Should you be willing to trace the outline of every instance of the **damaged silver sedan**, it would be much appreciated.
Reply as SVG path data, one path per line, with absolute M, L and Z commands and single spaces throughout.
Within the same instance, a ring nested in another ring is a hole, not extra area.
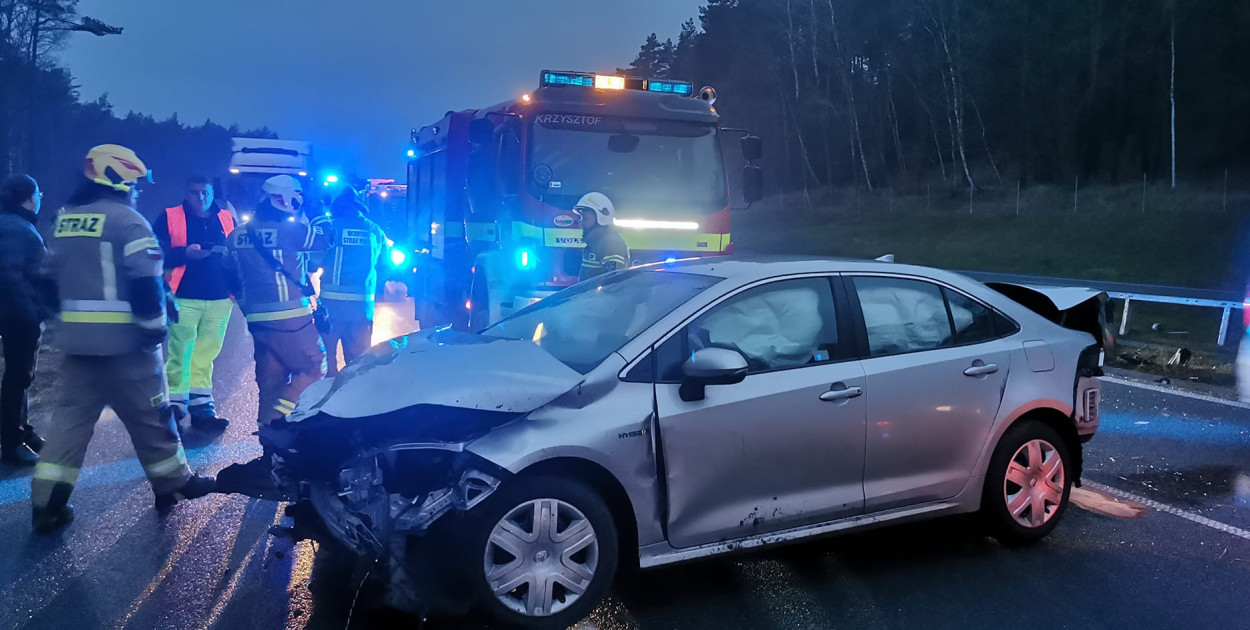
M 346 547 L 387 584 L 388 603 L 420 613 L 481 610 L 506 626 L 566 627 L 588 614 L 604 597 L 619 565 L 645 568 L 872 526 L 979 511 L 993 534 L 1014 544 L 1039 540 L 1058 524 L 1080 477 L 1082 445 L 1097 430 L 1105 294 L 1004 285 L 992 288 L 955 274 L 929 269 L 865 261 L 705 259 L 620 271 L 562 291 L 477 334 L 443 330 L 417 333 L 376 347 L 334 379 L 307 391 L 291 421 L 262 429 L 261 438 L 298 534 Z

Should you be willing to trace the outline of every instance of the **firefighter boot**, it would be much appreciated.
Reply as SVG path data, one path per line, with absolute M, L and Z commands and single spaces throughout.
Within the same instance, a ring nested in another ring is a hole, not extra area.
M 203 497 L 215 491 L 216 481 L 214 477 L 208 476 L 193 475 L 182 488 L 172 493 L 164 494 L 156 494 L 155 499 L 155 506 L 159 514 L 163 516 L 180 500 L 189 500 Z
M 73 485 L 66 483 L 58 483 L 52 490 L 50 499 L 47 505 L 43 507 L 34 507 L 32 511 L 32 529 L 36 535 L 47 535 L 55 532 L 70 524 L 74 519 L 74 510 L 72 505 L 68 504 L 68 499 L 73 490 Z

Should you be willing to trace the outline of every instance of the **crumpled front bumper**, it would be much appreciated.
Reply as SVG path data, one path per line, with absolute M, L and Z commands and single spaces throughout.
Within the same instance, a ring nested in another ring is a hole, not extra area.
M 343 480 L 353 484 L 368 484 L 369 488 L 359 495 L 354 490 L 336 489 L 324 484 L 308 484 L 304 497 L 314 510 L 324 530 L 338 542 L 362 555 L 374 557 L 387 554 L 393 544 L 408 536 L 423 536 L 434 522 L 453 510 L 467 512 L 485 500 L 499 486 L 500 478 L 476 469 L 465 470 L 453 483 L 416 497 L 387 492 L 385 487 L 361 475 L 360 469 L 354 468 L 343 471 L 348 478 Z
M 396 452 L 405 452 L 410 455 L 418 449 L 400 447 L 360 457 L 341 470 L 333 480 L 306 480 L 295 477 L 279 455 L 274 457 L 274 474 L 281 490 L 296 498 L 296 505 L 288 511 L 296 517 L 296 530 L 316 539 L 326 536 L 363 556 L 380 557 L 390 553 L 409 536 L 423 536 L 436 521 L 452 511 L 466 512 L 476 507 L 496 490 L 507 472 L 471 453 L 461 450 L 455 452 L 440 479 L 427 479 L 421 492 L 401 491 L 393 485 L 388 487 L 388 477 L 404 475 L 404 469 L 396 464 Z M 320 522 L 307 522 L 311 517 Z

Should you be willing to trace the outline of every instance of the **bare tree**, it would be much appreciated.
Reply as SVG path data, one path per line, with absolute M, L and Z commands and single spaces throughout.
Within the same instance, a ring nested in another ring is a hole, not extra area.
M 856 106 L 854 84 L 851 61 L 847 55 L 840 38 L 836 11 L 833 0 L 827 0 L 830 13 L 830 19 L 834 43 L 837 53 L 837 62 L 844 86 L 848 110 L 852 125 L 854 148 L 853 155 L 857 153 L 863 172 L 864 180 L 869 191 L 873 191 L 873 185 L 864 150 L 858 110 Z
M 946 74 L 944 83 L 949 83 L 948 100 L 950 116 L 954 124 L 953 141 L 958 151 L 960 163 L 970 190 L 976 190 L 976 185 L 967 161 L 967 153 L 964 140 L 963 81 L 958 51 L 960 18 L 959 13 L 959 0 L 952 0 L 951 15 L 950 19 L 954 27 L 948 26 L 948 19 L 941 0 L 922 0 L 931 22 L 925 26 L 939 45 L 940 65 L 944 65 Z

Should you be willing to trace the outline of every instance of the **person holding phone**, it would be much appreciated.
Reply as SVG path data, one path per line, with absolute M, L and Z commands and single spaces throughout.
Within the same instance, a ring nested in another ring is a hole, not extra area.
M 189 414 L 192 427 L 207 431 L 223 431 L 229 422 L 217 415 L 212 389 L 214 363 L 222 348 L 233 306 L 225 265 L 226 237 L 234 230 L 235 220 L 230 212 L 215 205 L 213 188 L 207 177 L 195 176 L 187 181 L 183 204 L 167 209 L 153 227 L 164 252 L 166 283 L 173 294 L 178 313 L 177 321 L 171 322 L 166 370 L 170 391 L 170 399 L 179 420 Z

